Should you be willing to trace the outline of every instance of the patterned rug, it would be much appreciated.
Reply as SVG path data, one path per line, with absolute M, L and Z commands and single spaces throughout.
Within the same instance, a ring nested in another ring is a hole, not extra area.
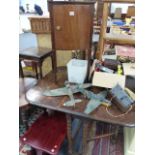
M 113 137 L 107 136 L 109 137 L 100 138 L 102 139 L 95 140 L 94 145 L 92 152 L 92 155 L 123 155 L 124 153 L 123 154 L 124 149 L 123 134 L 123 130 L 124 129 L 120 128 L 117 139 L 116 140 L 115 142 L 112 138 Z M 98 123 L 96 129 L 96 135 L 106 133 L 110 133 L 115 130 L 116 126 L 114 126 L 104 123 L 105 124 L 101 123 Z
M 117 140 L 114 144 L 112 140 L 110 137 L 106 137 L 95 140 L 88 143 L 88 147 L 86 155 L 123 155 L 124 146 L 123 139 L 123 131 L 122 128 L 119 132 Z M 94 123 L 94 124 L 90 130 L 91 136 L 94 134 L 95 135 L 103 134 L 106 133 L 110 133 L 115 127 L 115 126 L 104 123 Z M 74 150 L 79 153 L 83 152 L 82 151 L 82 126 L 76 136 L 74 144 L 75 145 Z M 34 108 L 34 109 L 29 117 L 28 122 L 29 128 L 35 120 L 43 113 L 43 110 L 40 108 Z M 31 149 L 29 146 L 20 144 L 19 147 L 19 155 L 27 155 L 27 152 Z M 68 146 L 67 139 L 65 139 L 63 144 L 59 153 L 59 155 L 68 155 L 67 150 L 68 150 Z M 76 131 L 78 125 L 76 124 L 80 123 L 80 120 L 78 119 L 74 119 L 72 125 L 72 135 L 74 135 L 75 129 Z M 22 136 L 26 130 L 25 126 L 23 124 L 19 124 L 19 132 L 20 130 L 19 136 Z
M 39 117 L 40 115 L 41 117 L 41 113 L 42 115 L 44 111 L 43 110 L 43 109 L 36 107 L 31 108 L 34 109 L 30 111 L 30 114 L 28 120 L 28 126 L 30 127 Z M 31 150 L 31 149 L 28 145 L 24 145 L 20 143 L 19 146 L 19 155 L 27 155 L 27 151 Z M 19 123 L 19 136 L 21 136 L 25 133 L 26 129 L 25 125 L 24 125 L 21 123 Z

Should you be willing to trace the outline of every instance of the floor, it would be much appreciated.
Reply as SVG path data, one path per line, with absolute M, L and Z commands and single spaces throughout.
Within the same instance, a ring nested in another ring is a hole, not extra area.
M 123 155 L 124 144 L 123 143 L 123 130 L 121 129 L 117 139 L 117 142 L 113 143 L 112 139 L 109 137 L 98 139 L 89 143 L 88 142 L 88 147 L 86 155 Z M 108 124 L 100 123 L 96 123 L 98 124 L 94 124 L 90 130 L 91 130 L 90 134 L 92 135 L 94 131 L 95 133 L 95 135 L 103 134 L 104 133 L 109 133 L 116 127 Z M 33 107 L 33 109 L 30 113 L 28 121 L 29 128 L 31 126 L 43 112 L 43 109 L 37 107 Z M 75 151 L 81 153 L 82 151 L 82 127 L 75 139 L 75 143 L 74 148 Z M 65 139 L 58 155 L 67 155 L 68 146 L 67 139 Z M 31 149 L 29 146 L 25 145 L 20 147 L 20 155 L 27 155 L 27 151 Z M 78 119 L 74 119 L 72 123 L 72 134 L 73 136 L 75 131 L 77 128 L 77 124 L 81 121 Z M 26 130 L 24 125 L 20 121 L 19 126 L 20 131 L 19 136 L 20 136 L 24 134 Z

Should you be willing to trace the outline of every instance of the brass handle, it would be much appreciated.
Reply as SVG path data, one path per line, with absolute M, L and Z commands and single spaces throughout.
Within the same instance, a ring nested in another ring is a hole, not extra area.
M 56 30 L 59 31 L 61 30 L 61 26 L 56 26 Z

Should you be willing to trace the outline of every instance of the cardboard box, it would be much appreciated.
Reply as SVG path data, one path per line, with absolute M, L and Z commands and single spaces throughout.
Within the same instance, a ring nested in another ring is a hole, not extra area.
M 117 84 L 119 84 L 123 89 L 125 86 L 125 78 L 127 78 L 123 75 L 115 74 L 113 74 L 102 72 L 94 72 L 94 74 L 92 84 L 94 86 L 102 87 L 107 88 L 112 88 Z

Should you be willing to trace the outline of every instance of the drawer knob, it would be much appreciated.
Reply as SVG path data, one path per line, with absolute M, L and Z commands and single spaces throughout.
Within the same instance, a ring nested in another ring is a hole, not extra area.
M 56 26 L 56 30 L 59 31 L 61 30 L 61 26 Z

